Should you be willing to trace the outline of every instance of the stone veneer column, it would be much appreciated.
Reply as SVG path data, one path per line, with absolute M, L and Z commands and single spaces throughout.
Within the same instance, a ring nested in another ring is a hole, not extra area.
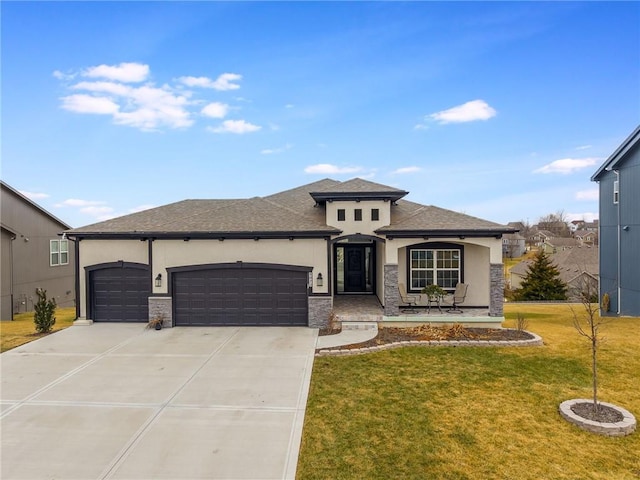
M 504 315 L 503 309 L 504 297 L 504 283 L 503 264 L 490 264 L 490 295 L 489 316 L 498 317 Z
M 148 299 L 149 321 L 157 317 L 162 316 L 163 318 L 163 328 L 173 327 L 172 310 L 172 298 L 168 297 L 150 296 Z
M 331 313 L 333 306 L 333 298 L 330 296 L 308 296 L 308 307 L 309 327 L 314 328 L 321 328 L 328 327 Z
M 399 302 L 398 279 L 398 264 L 384 264 L 384 315 L 389 316 L 399 316 Z

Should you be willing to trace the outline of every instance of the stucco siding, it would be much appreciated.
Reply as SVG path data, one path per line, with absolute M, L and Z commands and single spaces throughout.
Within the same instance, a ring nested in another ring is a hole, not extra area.
M 155 241 L 153 245 L 153 277 L 160 273 L 166 278 L 166 268 L 194 265 L 222 263 L 231 263 L 239 261 L 248 262 L 281 264 L 313 267 L 313 293 L 328 293 L 329 277 L 327 258 L 327 241 L 320 239 L 306 239 L 284 240 L 262 239 L 258 241 L 252 240 L 192 240 L 188 242 L 180 240 L 169 240 Z M 154 287 L 154 294 L 167 293 L 167 282 L 160 288 Z M 324 281 L 322 287 L 318 287 L 316 280 L 318 273 L 322 273 Z
M 378 201 L 371 200 L 359 202 L 349 201 L 339 201 L 327 202 L 326 207 L 326 211 L 327 225 L 338 228 L 343 231 L 341 235 L 346 235 L 358 233 L 365 235 L 373 235 L 375 230 L 390 224 L 390 202 Z M 354 221 L 354 209 L 362 209 L 362 221 Z M 378 209 L 379 213 L 379 221 L 371 221 L 371 209 Z M 337 209 L 345 209 L 345 221 L 338 221 Z

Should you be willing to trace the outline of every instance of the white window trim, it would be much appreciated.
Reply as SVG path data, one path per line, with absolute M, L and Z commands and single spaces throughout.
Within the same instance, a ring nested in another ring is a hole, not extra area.
M 63 240 L 58 239 L 54 240 L 50 240 L 50 245 L 49 258 L 50 266 L 60 266 L 69 264 L 69 255 L 68 240 Z M 66 254 L 66 262 L 62 262 L 62 253 Z M 54 262 L 53 259 L 54 254 L 58 255 L 57 256 L 57 262 Z M 63 245 L 66 247 L 63 250 Z M 55 250 L 53 249 L 55 245 Z
M 462 254 L 459 249 L 451 248 L 414 248 L 410 249 L 408 270 L 409 268 L 409 289 L 414 291 L 417 289 L 413 287 L 414 271 L 433 271 L 433 280 L 437 285 L 438 279 L 438 271 L 457 271 L 458 282 L 461 282 L 462 266 Z M 415 251 L 433 252 L 433 268 L 424 267 L 426 268 L 413 268 L 412 264 L 413 260 L 412 255 Z M 438 252 L 446 252 L 456 252 L 458 255 L 458 268 L 438 268 L 437 263 Z M 454 287 L 444 287 L 441 285 L 444 289 L 453 291 Z

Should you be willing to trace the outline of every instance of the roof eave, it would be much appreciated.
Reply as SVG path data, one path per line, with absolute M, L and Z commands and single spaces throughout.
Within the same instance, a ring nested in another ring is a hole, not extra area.
M 340 234 L 342 231 L 335 229 L 329 229 L 325 230 L 301 231 L 253 231 L 235 232 L 231 231 L 207 232 L 161 232 L 157 231 L 135 232 L 75 232 L 72 230 L 65 232 L 68 238 L 83 240 L 87 239 L 116 240 L 134 239 L 145 240 L 149 239 L 160 240 L 208 240 L 215 239 L 219 240 L 234 239 L 251 239 L 255 240 L 266 239 L 327 238 L 333 235 Z
M 640 139 L 640 124 L 622 143 L 609 157 L 592 176 L 590 180 L 593 181 L 599 181 L 599 178 L 604 171 L 608 171 L 614 169 L 621 160 L 624 159 L 627 153 Z
M 386 236 L 388 238 L 418 238 L 422 237 L 423 239 L 434 238 L 457 237 L 461 239 L 468 238 L 483 238 L 492 237 L 497 239 L 501 238 L 503 234 L 510 233 L 514 233 L 514 229 L 450 229 L 430 230 L 426 229 L 416 230 L 383 230 L 381 229 L 376 231 L 377 234 Z
M 350 200 L 357 201 L 368 200 L 370 201 L 375 200 L 390 201 L 394 202 L 406 196 L 409 192 L 403 191 L 384 191 L 382 192 L 310 192 L 311 197 L 318 203 L 323 202 L 331 202 L 335 200 Z

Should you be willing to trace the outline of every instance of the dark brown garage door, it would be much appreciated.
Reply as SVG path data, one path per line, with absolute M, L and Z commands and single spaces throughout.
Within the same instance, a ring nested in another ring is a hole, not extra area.
M 175 324 L 182 326 L 227 325 L 262 326 L 306 326 L 308 322 L 307 293 L 307 278 L 309 269 L 296 268 L 288 269 L 283 266 L 252 266 L 245 264 L 227 264 L 227 266 L 214 266 L 188 271 L 177 271 L 172 274 L 173 297 L 175 310 Z
M 95 321 L 130 322 L 148 322 L 148 298 L 150 294 L 150 278 L 148 269 L 123 266 L 96 269 L 89 272 L 91 293 L 91 318 Z

